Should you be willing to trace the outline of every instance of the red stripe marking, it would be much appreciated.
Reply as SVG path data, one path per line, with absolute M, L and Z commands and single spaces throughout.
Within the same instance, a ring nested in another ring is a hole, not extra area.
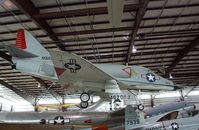
M 108 130 L 108 127 L 105 125 L 98 125 L 100 126 L 96 126 L 91 129 L 93 130 Z
M 22 49 L 26 49 L 26 45 L 25 34 L 24 29 L 18 29 L 16 41 L 15 47 L 18 48 Z
M 59 77 L 65 70 L 66 69 L 55 67 L 56 72 Z
M 128 67 L 121 69 L 128 74 L 130 78 L 131 76 L 131 67 Z

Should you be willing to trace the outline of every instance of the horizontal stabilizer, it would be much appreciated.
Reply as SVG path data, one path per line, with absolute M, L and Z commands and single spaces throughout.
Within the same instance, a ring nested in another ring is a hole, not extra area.
M 37 55 L 27 52 L 21 49 L 16 48 L 11 46 L 5 46 L 5 47 L 11 55 L 15 57 L 26 58 L 39 57 Z

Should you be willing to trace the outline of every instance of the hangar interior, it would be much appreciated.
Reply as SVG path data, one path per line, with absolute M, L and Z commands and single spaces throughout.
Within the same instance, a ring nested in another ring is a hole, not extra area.
M 15 44 L 17 29 L 23 28 L 31 32 L 44 47 L 49 50 L 60 50 L 74 53 L 88 60 L 93 63 L 105 63 L 129 65 L 137 65 L 146 67 L 152 70 L 156 73 L 171 80 L 176 84 L 190 88 L 182 99 L 179 94 L 174 93 L 174 97 L 165 97 L 154 99 L 155 106 L 164 102 L 168 102 L 184 100 L 190 102 L 198 103 L 199 71 L 199 0 L 124 0 L 124 4 L 121 24 L 117 26 L 112 26 L 109 21 L 110 16 L 108 15 L 107 4 L 107 0 L 1 0 L 0 3 L 0 82 L 0 96 L 2 104 L 1 110 L 6 111 L 13 111 L 34 110 L 31 106 L 35 104 L 37 98 L 40 104 L 62 104 L 64 98 L 64 103 L 69 103 L 78 102 L 79 94 L 71 94 L 64 89 L 50 81 L 38 78 L 32 76 L 18 71 L 11 68 L 11 56 L 8 52 L 2 45 L 10 45 Z M 150 94 L 143 99 L 146 106 L 151 106 Z M 100 98 L 97 97 L 95 102 Z M 192 92 L 192 96 L 188 95 Z

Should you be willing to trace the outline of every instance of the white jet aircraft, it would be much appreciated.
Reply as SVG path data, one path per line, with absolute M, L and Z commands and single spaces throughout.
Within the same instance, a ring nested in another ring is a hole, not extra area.
M 137 111 L 136 108 L 131 107 L 133 106 L 128 105 L 125 109 L 125 121 L 124 125 L 116 126 L 109 129 L 110 130 L 198 130 L 199 128 L 199 114 L 194 115 L 186 117 L 181 117 L 180 112 L 178 111 L 173 111 L 166 113 L 153 117 L 146 119 L 144 119 L 144 113 Z
M 147 90 L 151 91 L 168 90 L 173 90 L 174 86 L 173 82 L 166 79 L 156 74 L 149 69 L 139 66 L 113 65 L 115 64 L 94 64 L 83 58 L 70 52 L 60 51 L 47 50 L 27 31 L 23 29 L 19 29 L 17 35 L 16 42 L 15 46 L 6 46 L 7 49 L 12 56 L 12 68 L 20 71 L 37 77 L 44 78 L 50 80 L 54 82 L 58 82 L 61 86 L 69 91 L 76 90 L 81 90 L 81 94 L 80 98 L 82 107 L 87 107 L 90 99 L 88 92 L 90 91 L 112 93 L 120 93 L 120 90 L 140 90 L 144 91 Z

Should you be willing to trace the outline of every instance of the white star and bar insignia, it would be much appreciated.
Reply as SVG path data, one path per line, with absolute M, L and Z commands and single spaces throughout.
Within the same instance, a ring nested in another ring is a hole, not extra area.
M 146 79 L 150 82 L 155 82 L 156 80 L 160 80 L 160 77 L 158 76 L 156 76 L 152 73 L 148 73 L 144 74 L 141 74 L 141 77 Z
M 63 124 L 71 122 L 70 121 L 67 117 L 66 119 L 62 116 L 56 116 L 54 119 L 54 124 Z
M 175 123 L 175 122 L 171 124 L 172 129 L 174 130 L 178 130 L 179 128 L 179 127 L 178 123 Z

